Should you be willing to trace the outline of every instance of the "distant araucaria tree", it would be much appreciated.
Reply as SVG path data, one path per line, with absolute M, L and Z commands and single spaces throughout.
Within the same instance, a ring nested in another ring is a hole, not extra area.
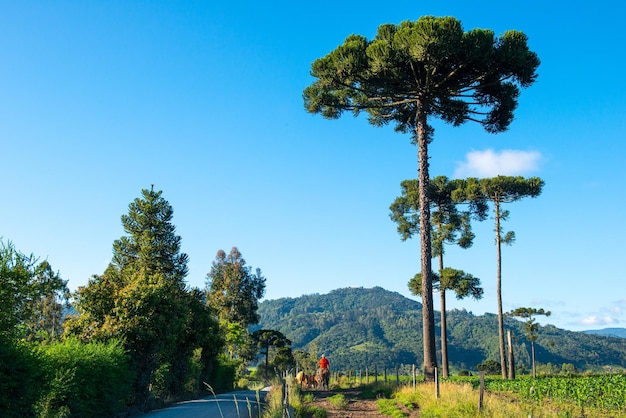
M 491 202 L 494 206 L 495 230 L 496 235 L 495 239 L 497 252 L 497 282 L 496 290 L 497 296 L 498 316 L 499 347 L 502 378 L 507 378 L 508 374 L 504 338 L 504 315 L 502 306 L 501 253 L 501 244 L 511 245 L 515 240 L 515 234 L 512 230 L 503 235 L 502 221 L 508 219 L 509 211 L 501 209 L 502 204 L 514 202 L 526 197 L 536 197 L 540 195 L 545 182 L 538 177 L 526 178 L 519 176 L 496 176 L 498 177 L 481 179 L 473 178 L 466 179 L 463 185 L 454 191 L 455 199 L 460 200 Z

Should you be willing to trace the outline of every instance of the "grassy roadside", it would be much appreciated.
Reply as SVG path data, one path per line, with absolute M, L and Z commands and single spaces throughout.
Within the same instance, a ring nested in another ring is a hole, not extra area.
M 590 417 L 607 418 L 626 417 L 626 412 L 621 409 L 604 409 L 580 405 L 576 402 L 549 398 L 544 398 L 540 401 L 524 398 L 514 391 L 485 391 L 482 409 L 479 411 L 479 390 L 469 382 L 447 382 L 440 383 L 440 398 L 435 397 L 435 384 L 419 383 L 415 389 L 410 385 L 396 386 L 381 383 L 358 386 L 359 399 L 375 401 L 380 415 L 396 418 L 405 418 L 411 416 L 418 416 L 424 418 L 474 418 L 478 416 L 489 418 L 525 417 L 542 418 Z M 321 402 L 316 402 L 315 394 L 310 392 L 302 393 L 297 385 L 291 385 L 289 399 L 292 416 L 300 418 L 324 418 L 328 416 L 328 411 L 320 407 Z M 264 418 L 282 417 L 281 402 L 281 391 L 279 386 L 272 396 L 278 400 L 271 401 Z M 328 395 L 326 399 L 337 410 L 347 403 L 341 392 L 346 388 L 335 387 L 336 393 Z

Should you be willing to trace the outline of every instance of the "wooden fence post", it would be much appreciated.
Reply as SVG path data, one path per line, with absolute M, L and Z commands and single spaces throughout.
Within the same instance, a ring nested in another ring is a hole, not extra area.
M 480 382 L 479 397 L 479 401 L 478 410 L 482 412 L 483 407 L 484 387 L 484 372 L 482 369 L 480 372 Z
M 515 363 L 513 349 L 512 343 L 511 332 L 510 330 L 507 330 L 508 347 L 509 361 L 509 378 L 514 380 L 516 376 L 515 375 Z M 534 368 L 534 364 L 533 362 L 533 366 Z

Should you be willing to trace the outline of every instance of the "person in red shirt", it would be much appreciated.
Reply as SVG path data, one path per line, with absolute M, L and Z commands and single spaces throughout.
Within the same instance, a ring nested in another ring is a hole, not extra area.
M 330 374 L 329 365 L 330 367 L 330 361 L 326 358 L 323 353 L 319 362 L 319 368 L 317 373 L 318 381 L 318 387 L 321 387 L 323 389 L 328 390 L 329 386 Z
M 319 365 L 321 369 L 328 369 L 330 364 L 330 361 L 326 358 L 324 354 L 323 353 L 319 362 Z

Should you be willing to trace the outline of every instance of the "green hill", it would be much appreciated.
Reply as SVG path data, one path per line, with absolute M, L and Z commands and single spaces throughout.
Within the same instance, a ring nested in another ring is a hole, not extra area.
M 626 328 L 607 328 L 603 329 L 593 330 L 588 330 L 584 331 L 585 333 L 592 334 L 610 336 L 621 338 L 626 338 Z
M 279 330 L 292 341 L 292 348 L 306 350 L 311 343 L 315 343 L 330 358 L 335 369 L 361 369 L 366 367 L 392 368 L 403 365 L 421 365 L 423 359 L 421 304 L 397 293 L 377 287 L 371 289 L 359 288 L 348 288 L 338 289 L 323 295 L 317 294 L 263 301 L 259 306 L 260 328 Z M 572 364 L 579 370 L 597 370 L 604 366 L 614 366 L 626 368 L 626 344 L 623 339 L 564 330 L 548 325 L 540 327 L 536 348 L 536 358 L 538 363 L 559 365 L 567 363 Z M 476 365 L 488 359 L 498 361 L 497 316 L 492 314 L 477 316 L 465 310 L 450 310 L 448 314 L 448 346 L 450 366 L 454 370 L 474 370 Z M 530 368 L 530 345 L 523 333 L 523 323 L 512 318 L 505 318 L 505 327 L 515 335 L 513 345 L 517 364 Z M 436 312 L 437 341 L 439 345 L 439 313 Z

